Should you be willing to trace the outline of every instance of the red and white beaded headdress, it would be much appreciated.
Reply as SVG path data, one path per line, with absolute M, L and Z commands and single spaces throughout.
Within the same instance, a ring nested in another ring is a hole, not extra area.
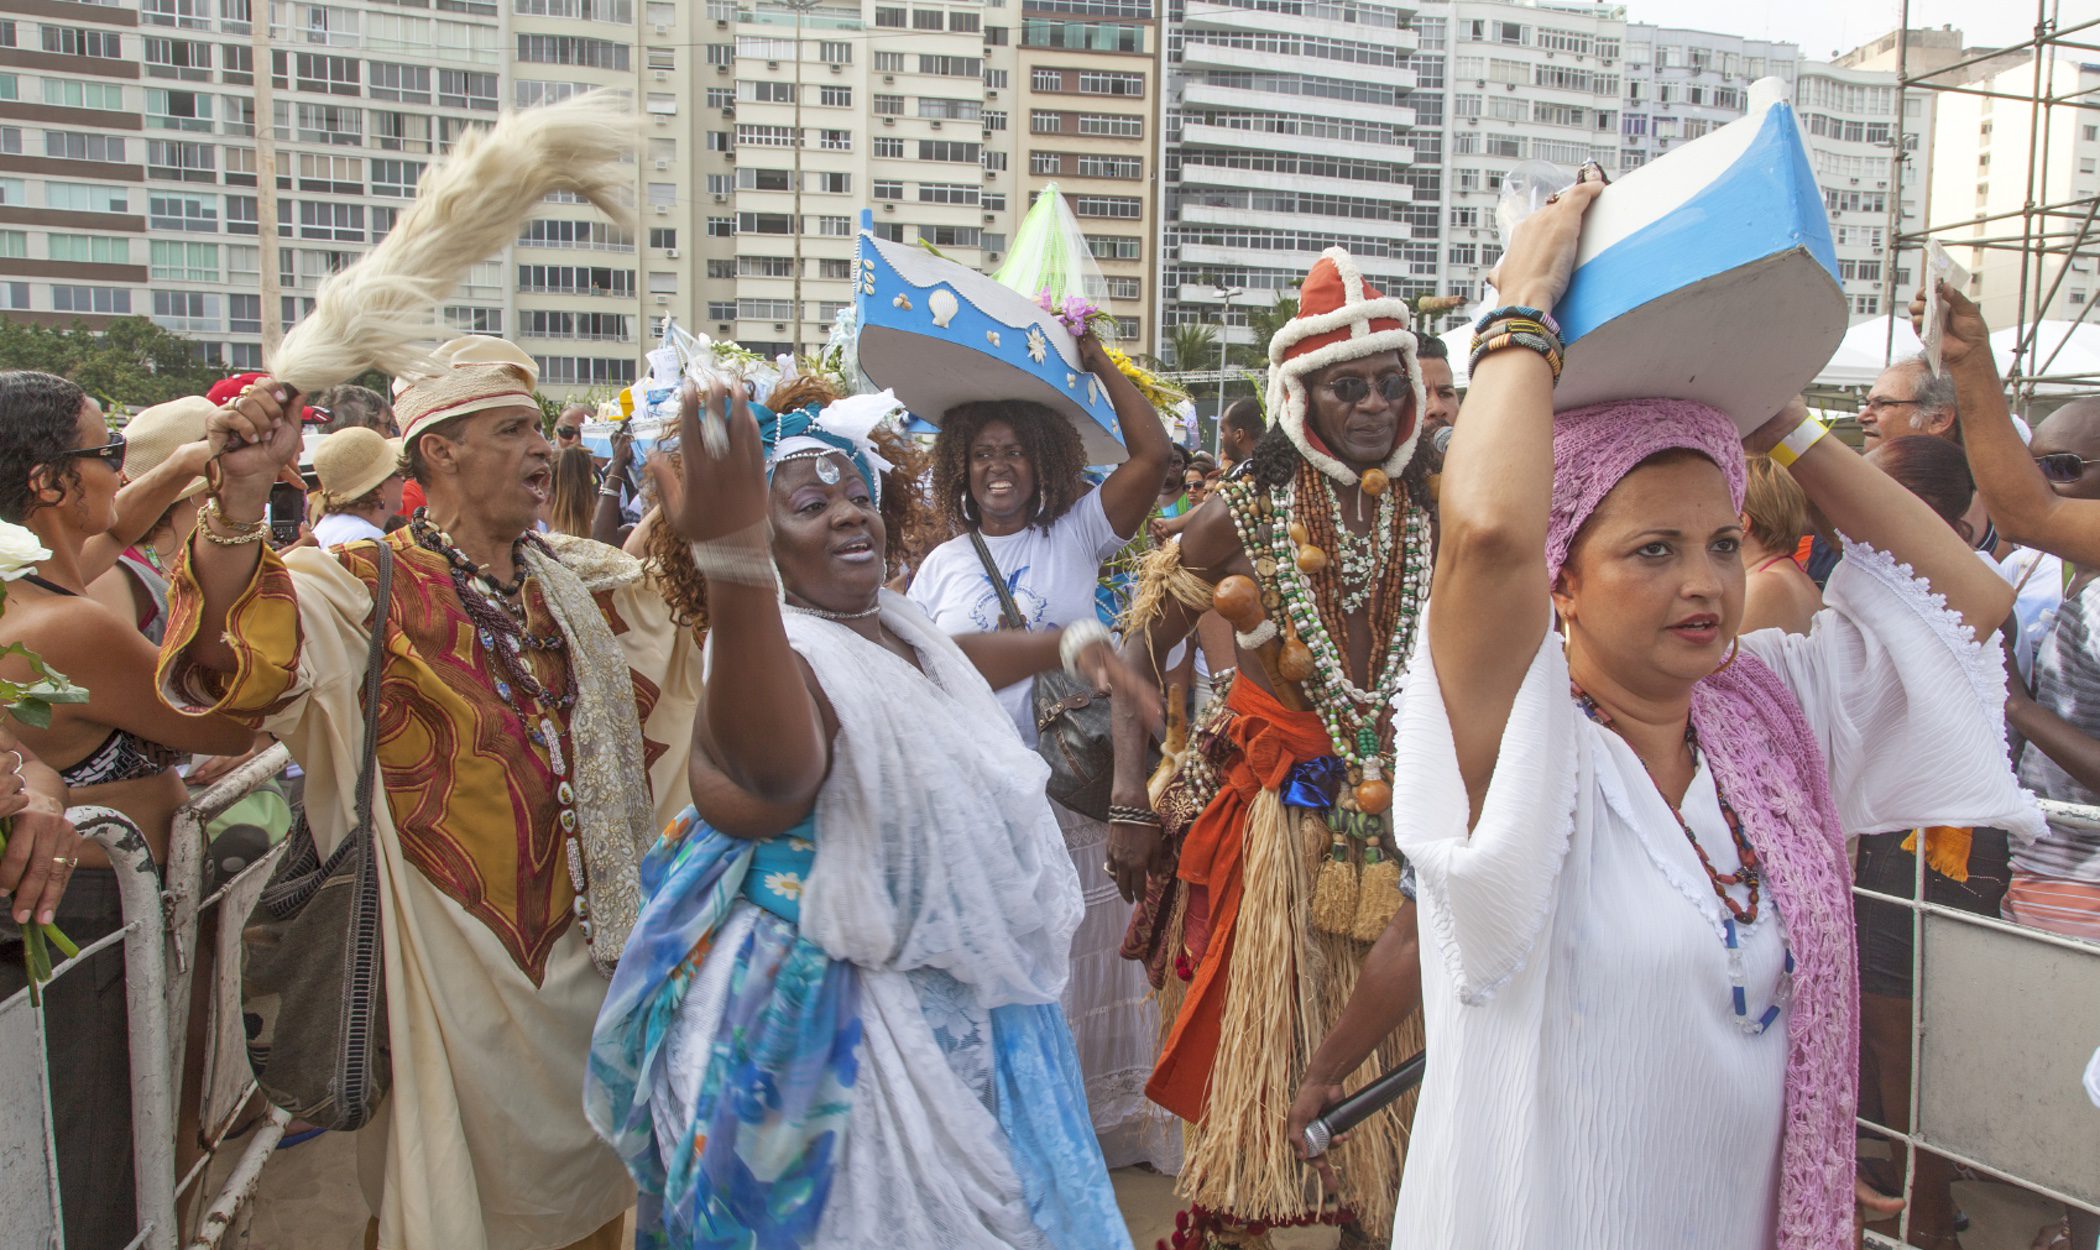
M 1309 401 L 1304 376 L 1327 366 L 1385 352 L 1399 352 L 1414 396 L 1408 425 L 1382 469 L 1396 479 L 1414 455 L 1426 399 L 1417 361 L 1417 337 L 1408 329 L 1412 317 L 1404 300 L 1385 296 L 1368 282 L 1345 248 L 1327 247 L 1301 286 L 1299 314 L 1277 331 L 1269 345 L 1270 374 L 1267 407 L 1271 419 L 1280 424 L 1302 455 L 1324 474 L 1342 485 L 1357 485 L 1358 474 L 1336 458 L 1308 428 Z

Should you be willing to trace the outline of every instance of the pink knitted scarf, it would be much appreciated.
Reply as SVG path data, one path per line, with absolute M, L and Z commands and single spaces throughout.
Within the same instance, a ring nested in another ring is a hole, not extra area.
M 1850 1244 L 1857 1098 L 1858 992 L 1850 876 L 1825 761 L 1794 696 L 1767 666 L 1745 654 L 1702 680 L 1692 690 L 1691 716 L 1711 769 L 1760 858 L 1765 884 L 1782 918 L 1796 965 L 1786 1017 L 1788 1040 L 1778 1226 L 1780 1250 L 1826 1250 Z M 1603 404 L 1558 414 L 1555 429 L 1555 480 L 1548 541 L 1549 570 L 1556 578 L 1577 532 L 1611 489 L 1640 463 L 1659 452 L 1683 448 L 1705 455 L 1720 467 L 1739 510 L 1746 472 L 1734 422 L 1713 408 L 1683 400 L 1645 400 Z

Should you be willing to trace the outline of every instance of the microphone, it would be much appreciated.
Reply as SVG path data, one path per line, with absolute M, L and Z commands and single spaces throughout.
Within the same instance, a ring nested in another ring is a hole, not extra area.
M 1453 436 L 1455 432 L 1455 427 L 1449 424 L 1440 426 L 1431 434 L 1431 445 L 1440 460 L 1446 455 Z
M 1301 1134 L 1308 1158 L 1324 1155 L 1335 1138 L 1355 1127 L 1396 1100 L 1421 1081 L 1426 1065 L 1426 1051 L 1417 1054 L 1356 1092 L 1327 1108 L 1322 1115 L 1308 1124 Z

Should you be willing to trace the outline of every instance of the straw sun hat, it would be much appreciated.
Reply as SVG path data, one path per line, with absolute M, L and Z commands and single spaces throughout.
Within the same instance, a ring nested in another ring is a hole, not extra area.
M 151 406 L 138 412 L 124 427 L 125 441 L 124 472 L 128 478 L 136 479 L 165 462 L 183 445 L 204 440 L 206 420 L 216 409 L 216 405 L 202 396 L 191 396 Z M 182 500 L 191 499 L 208 488 L 207 480 L 200 476 L 192 480 L 178 497 Z
M 320 483 L 323 507 L 332 509 L 340 508 L 361 498 L 379 486 L 398 471 L 399 444 L 368 428 L 348 427 L 329 434 L 314 447 L 312 464 Z

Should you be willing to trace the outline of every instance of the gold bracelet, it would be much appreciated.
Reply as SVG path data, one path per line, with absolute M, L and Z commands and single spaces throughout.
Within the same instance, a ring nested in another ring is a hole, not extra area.
M 221 547 L 236 547 L 260 542 L 267 536 L 269 528 L 267 518 L 244 524 L 231 521 L 223 515 L 217 497 L 208 500 L 200 510 L 198 530 L 208 542 Z M 232 536 L 223 536 L 212 526 L 214 521 L 221 522 L 234 532 Z

